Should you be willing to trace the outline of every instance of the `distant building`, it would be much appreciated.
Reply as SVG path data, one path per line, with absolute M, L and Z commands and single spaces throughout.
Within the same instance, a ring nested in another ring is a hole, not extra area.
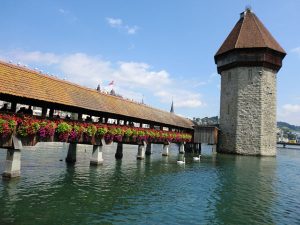
M 194 116 L 193 121 L 196 126 L 197 125 L 217 125 L 219 124 L 219 120 L 218 116 L 213 116 L 215 117 L 209 117 L 199 118 L 195 118 Z

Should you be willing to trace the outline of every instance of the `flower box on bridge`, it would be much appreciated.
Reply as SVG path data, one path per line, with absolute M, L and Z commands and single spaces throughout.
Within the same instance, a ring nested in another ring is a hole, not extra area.
M 23 146 L 33 146 L 38 142 L 63 142 L 96 145 L 102 145 L 101 141 L 103 137 L 108 145 L 112 142 L 134 144 L 139 144 L 144 142 L 149 143 L 159 143 L 161 144 L 170 142 L 177 143 L 191 142 L 192 138 L 191 134 L 172 131 L 155 130 L 155 129 L 106 124 L 81 122 L 75 121 L 51 120 L 30 116 L 20 116 L 13 114 L 0 114 L 0 147 L 12 147 L 12 134 L 16 134 L 22 142 Z

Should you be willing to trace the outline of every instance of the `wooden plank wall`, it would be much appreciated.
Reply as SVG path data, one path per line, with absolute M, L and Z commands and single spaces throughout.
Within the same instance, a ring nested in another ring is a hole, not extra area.
M 194 143 L 202 143 L 213 144 L 217 144 L 218 140 L 218 128 L 214 126 L 195 126 L 194 129 Z

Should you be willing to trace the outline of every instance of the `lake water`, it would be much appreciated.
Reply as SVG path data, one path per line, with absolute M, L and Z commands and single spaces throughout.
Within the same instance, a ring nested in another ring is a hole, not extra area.
M 90 148 L 82 146 L 77 155 L 77 163 L 73 166 L 68 166 L 64 161 L 66 150 L 63 146 L 54 145 L 49 147 L 40 145 L 36 150 L 22 150 L 22 163 L 21 178 L 10 181 L 0 180 L 0 225 L 13 224 L 19 225 L 28 224 L 73 224 L 194 224 L 300 224 L 300 150 L 292 149 L 278 149 L 278 157 L 248 157 L 229 155 L 211 154 L 211 146 L 205 146 L 200 163 L 192 162 L 192 155 L 186 155 L 186 165 L 177 165 L 178 150 L 173 146 L 168 157 L 161 156 L 161 146 L 156 146 L 152 155 L 141 161 L 136 159 L 137 146 L 128 146 L 124 148 L 124 156 L 122 160 L 115 160 L 114 156 L 116 145 L 103 153 L 104 164 L 97 167 L 90 167 L 89 163 L 91 152 Z M 4 171 L 5 150 L 0 149 L 0 171 Z

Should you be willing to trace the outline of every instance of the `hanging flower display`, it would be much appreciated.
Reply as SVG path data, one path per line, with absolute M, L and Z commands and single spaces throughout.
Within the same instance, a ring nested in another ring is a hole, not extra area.
M 58 141 L 66 142 L 68 139 L 69 135 L 72 130 L 72 126 L 69 124 L 65 122 L 60 122 L 57 126 L 56 132 L 58 135 Z
M 7 118 L 3 117 L 0 117 L 0 134 L 3 139 L 7 138 L 7 137 L 11 136 L 11 135 L 14 131 L 16 127 L 17 123 L 13 118 L 5 117 Z
M 166 131 L 146 128 L 133 127 L 116 125 L 78 122 L 58 120 L 54 120 L 23 116 L 0 114 L 0 140 L 11 137 L 14 132 L 22 139 L 37 138 L 38 141 L 52 141 L 95 144 L 100 144 L 103 137 L 107 144 L 113 141 L 118 142 L 139 143 L 141 142 L 156 143 L 175 142 L 173 143 L 191 142 L 192 135 L 188 133 L 183 133 L 170 131 Z M 26 143 L 29 145 L 33 145 L 36 141 L 32 140 Z M 2 145 L 0 141 L 0 147 Z

